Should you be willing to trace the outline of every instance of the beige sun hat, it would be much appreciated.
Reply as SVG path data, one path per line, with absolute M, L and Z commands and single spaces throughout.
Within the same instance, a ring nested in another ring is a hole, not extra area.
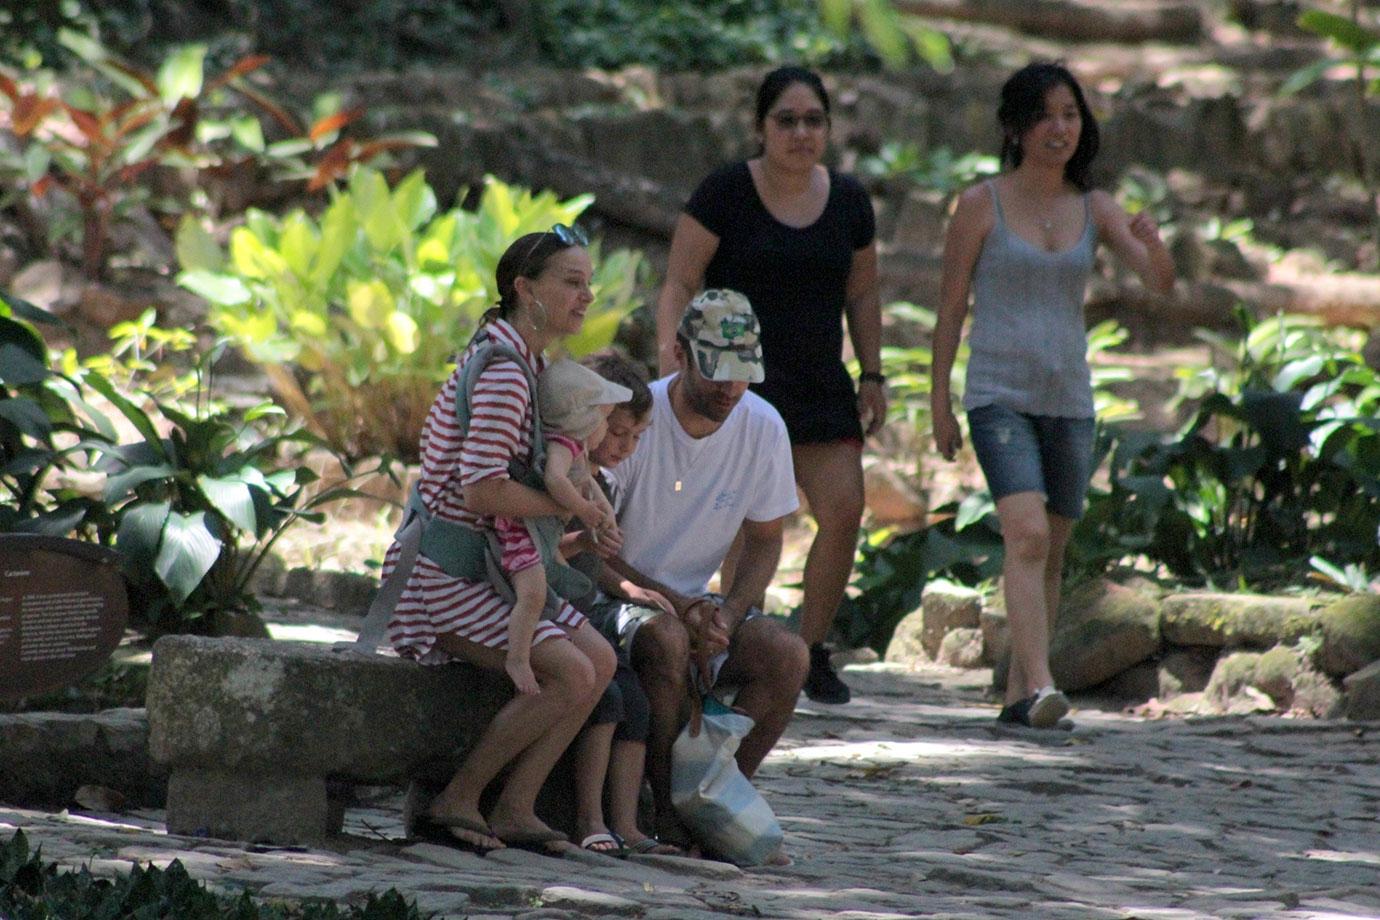
M 702 292 L 691 301 L 679 326 L 679 334 L 689 341 L 699 371 L 708 380 L 759 383 L 765 379 L 758 320 L 745 294 L 729 289 L 709 289 Z
M 608 380 L 594 371 L 567 358 L 554 360 L 541 374 L 538 381 L 538 395 L 542 425 L 550 431 L 560 433 L 577 440 L 582 440 L 592 434 L 605 415 L 599 407 L 617 405 L 631 400 L 632 392 L 626 387 Z

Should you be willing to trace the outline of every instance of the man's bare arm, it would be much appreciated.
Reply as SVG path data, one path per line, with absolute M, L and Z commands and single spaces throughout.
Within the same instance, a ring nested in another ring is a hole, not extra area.
M 743 543 L 729 595 L 720 607 L 724 626 L 731 636 L 751 607 L 760 603 L 777 571 L 783 546 L 784 517 L 764 522 L 744 521 L 742 525 Z

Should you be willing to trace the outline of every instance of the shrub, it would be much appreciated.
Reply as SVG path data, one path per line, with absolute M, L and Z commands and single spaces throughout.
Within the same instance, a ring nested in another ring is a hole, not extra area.
M 317 899 L 297 904 L 255 902 L 247 892 L 235 897 L 215 893 L 191 877 L 178 859 L 165 869 L 131 863 L 130 872 L 112 879 L 94 877 L 86 867 L 70 871 L 44 861 L 39 850 L 31 851 L 24 831 L 19 830 L 0 847 L 0 916 L 17 920 L 105 920 L 109 918 L 175 918 L 179 920 L 390 920 L 425 920 L 415 905 L 392 888 L 380 894 L 370 893 L 364 904 L 343 908 Z
M 593 201 L 590 195 L 559 202 L 549 191 L 536 195 L 489 178 L 474 212 L 458 208 L 438 214 L 435 196 L 418 170 L 390 189 L 379 171 L 359 167 L 318 221 L 300 210 L 280 218 L 252 210 L 230 236 L 228 257 L 194 220 L 185 220 L 178 236 L 179 283 L 211 302 L 210 322 L 267 372 L 278 399 L 336 448 L 354 458 L 382 452 L 416 460 L 422 423 L 438 389 L 483 312 L 497 301 L 493 272 L 504 249 L 518 235 L 573 221 Z M 604 347 L 611 341 L 622 318 L 638 305 L 635 292 L 640 256 L 623 249 L 602 258 L 595 244 L 595 299 L 581 334 L 565 342 L 577 356 Z
M 1380 377 L 1345 340 L 1350 333 L 1327 330 L 1314 318 L 1281 315 L 1258 323 L 1240 309 L 1241 339 L 1233 343 L 1202 332 L 1224 364 L 1184 372 L 1180 397 L 1199 401 L 1188 424 L 1172 439 L 1112 428 L 1105 432 L 1100 448 L 1110 459 L 1110 489 L 1092 494 L 1087 515 L 1075 532 L 1073 547 L 1076 562 L 1093 569 L 1127 555 L 1141 554 L 1179 578 L 1196 582 L 1227 579 L 1259 586 L 1304 580 L 1315 556 L 1337 569 L 1349 565 L 1374 569 L 1380 560 L 1376 529 L 1380 524 L 1380 429 Z

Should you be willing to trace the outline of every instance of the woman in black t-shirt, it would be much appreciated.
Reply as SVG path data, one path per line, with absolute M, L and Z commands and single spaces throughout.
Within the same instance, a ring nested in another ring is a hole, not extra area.
M 819 75 L 799 67 L 782 67 L 767 75 L 756 94 L 756 126 L 763 146 L 758 156 L 717 169 L 697 188 L 676 225 L 664 284 L 656 306 L 661 373 L 674 371 L 675 331 L 688 303 L 701 288 L 730 288 L 746 294 L 760 322 L 766 380 L 752 388 L 780 412 L 791 436 L 796 477 L 819 527 L 805 566 L 801 635 L 811 648 L 811 666 L 804 690 L 818 702 L 846 703 L 850 693 L 831 668 L 824 643 L 851 573 L 863 505 L 862 438 L 875 432 L 885 420 L 886 400 L 880 366 L 880 324 L 874 218 L 870 200 L 856 180 L 821 164 L 829 137 L 829 100 Z M 842 361 L 844 316 L 862 371 L 857 391 Z

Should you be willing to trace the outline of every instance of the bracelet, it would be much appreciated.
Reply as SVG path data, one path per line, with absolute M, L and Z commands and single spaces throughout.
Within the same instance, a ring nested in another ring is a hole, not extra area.
M 870 372 L 865 371 L 859 374 L 859 383 L 873 382 L 878 384 L 885 385 L 887 380 L 886 376 L 883 373 L 874 371 Z

